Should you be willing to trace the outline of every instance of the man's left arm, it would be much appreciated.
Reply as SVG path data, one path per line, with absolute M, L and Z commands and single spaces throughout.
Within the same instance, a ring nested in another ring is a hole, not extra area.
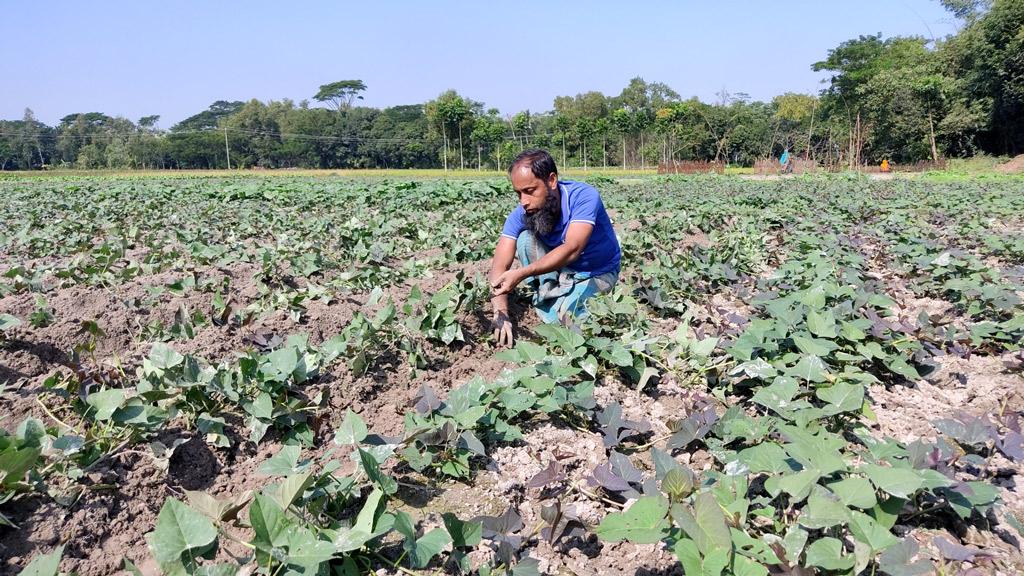
M 594 226 L 586 222 L 572 222 L 567 226 L 564 242 L 550 251 L 537 261 L 527 266 L 510 270 L 499 276 L 493 283 L 494 295 L 504 294 L 509 292 L 524 279 L 531 276 L 535 276 L 561 269 L 577 260 L 584 250 L 593 231 Z

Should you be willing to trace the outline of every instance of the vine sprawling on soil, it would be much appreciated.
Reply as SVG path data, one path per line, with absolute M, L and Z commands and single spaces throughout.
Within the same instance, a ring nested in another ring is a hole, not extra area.
M 1024 571 L 1021 414 L 1024 409 L 1024 199 L 1019 178 L 944 182 L 833 177 L 756 181 L 710 176 L 613 180 L 595 177 L 623 245 L 623 277 L 613 293 L 593 299 L 590 318 L 571 326 L 539 325 L 521 297 L 512 303 L 520 336 L 514 349 L 496 352 L 490 342 L 485 275 L 497 233 L 515 198 L 505 181 L 413 181 L 248 177 L 183 179 L 0 179 L 0 574 L 33 573 L 289 574 L 448 573 L 510 574 L 612 573 L 689 575 L 1007 573 Z

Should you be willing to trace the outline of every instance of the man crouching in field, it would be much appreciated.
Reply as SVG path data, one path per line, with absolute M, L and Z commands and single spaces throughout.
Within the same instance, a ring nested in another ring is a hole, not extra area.
M 508 171 L 520 204 L 507 216 L 493 259 L 489 279 L 492 286 L 492 304 L 495 337 L 499 346 L 511 346 L 513 342 L 513 325 L 508 313 L 508 294 L 523 281 L 534 288 L 533 304 L 543 322 L 551 323 L 586 314 L 585 300 L 595 294 L 610 291 L 617 281 L 620 269 L 621 250 L 599 193 L 594 187 L 584 183 L 559 180 L 554 160 L 545 150 L 525 150 L 515 158 Z M 520 267 L 512 269 L 513 259 L 519 260 Z

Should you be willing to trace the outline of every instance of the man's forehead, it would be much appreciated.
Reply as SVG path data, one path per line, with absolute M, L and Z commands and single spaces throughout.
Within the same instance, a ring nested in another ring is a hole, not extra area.
M 511 173 L 510 178 L 514 189 L 519 190 L 529 188 L 533 186 L 541 187 L 546 186 L 546 182 L 533 174 L 532 169 L 529 165 L 519 165 L 514 168 Z
M 543 183 L 533 173 L 530 167 L 521 165 L 514 168 L 511 175 L 511 179 L 512 183 L 515 188 L 525 188 L 533 185 L 537 185 Z

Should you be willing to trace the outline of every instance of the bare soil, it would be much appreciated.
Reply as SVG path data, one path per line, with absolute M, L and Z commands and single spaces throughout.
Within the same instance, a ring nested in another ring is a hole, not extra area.
M 259 465 L 281 448 L 273 439 L 257 446 L 235 437 L 231 448 L 215 448 L 173 426 L 156 438 L 167 445 L 183 439 L 168 462 L 156 461 L 144 446 L 117 452 L 88 474 L 79 498 L 63 504 L 42 495 L 22 500 L 9 512 L 20 529 L 0 529 L 0 576 L 17 573 L 36 552 L 67 544 L 61 571 L 96 576 L 118 572 L 125 557 L 148 573 L 156 572 L 143 536 L 152 530 L 160 507 L 167 497 L 184 498 L 185 490 L 203 490 L 221 498 L 260 488 L 266 481 L 255 473 Z M 11 382 L 0 398 L 1 427 L 12 431 L 27 415 L 52 423 L 37 399 L 47 376 L 68 368 L 72 349 L 88 340 L 80 330 L 83 320 L 97 320 L 106 334 L 96 339 L 96 360 L 132 371 L 152 346 L 139 334 L 154 319 L 169 325 L 180 307 L 209 312 L 211 294 L 193 290 L 177 296 L 166 290 L 153 297 L 152 287 L 164 287 L 179 278 L 163 272 L 113 287 L 72 286 L 49 293 L 56 321 L 43 328 L 21 327 L 0 350 L 0 381 Z M 585 493 L 587 477 L 606 457 L 600 436 L 555 420 L 532 424 L 521 443 L 498 447 L 472 482 L 435 485 L 404 477 L 399 505 L 427 523 L 438 522 L 442 512 L 453 512 L 462 517 L 498 514 L 513 505 L 528 528 L 538 525 L 541 507 L 561 498 L 590 526 L 622 507 Z M 421 385 L 429 385 L 442 395 L 475 375 L 493 379 L 505 367 L 489 344 L 490 318 L 482 309 L 461 318 L 467 341 L 450 349 L 427 349 L 432 365 L 415 376 L 401 358 L 381 358 L 364 376 L 354 377 L 343 363 L 336 363 L 315 386 L 328 392 L 314 452 L 326 450 L 331 433 L 348 408 L 362 415 L 373 432 L 389 436 L 402 432 L 404 414 Z M 912 386 L 871 387 L 878 431 L 904 441 L 936 435 L 932 422 L 963 410 L 978 414 L 1024 409 L 1024 377 L 1006 368 L 1000 357 L 975 356 L 965 359 L 948 356 L 937 359 L 942 369 Z M 315 345 L 340 332 L 356 311 L 367 309 L 365 293 L 326 302 L 311 302 L 299 323 L 282 311 L 264 315 L 244 327 L 207 325 L 192 339 L 172 343 L 175 349 L 216 362 L 252 346 L 255 336 L 307 332 Z M 604 543 L 591 534 L 552 545 L 542 540 L 530 551 L 544 574 L 616 574 L 661 575 L 682 574 L 674 555 L 661 544 Z M 610 377 L 599 383 L 595 394 L 600 405 L 618 401 L 626 418 L 650 420 L 653 439 L 668 431 L 666 423 L 691 407 L 693 392 L 666 377 L 641 393 Z M 754 311 L 729 291 L 711 295 L 695 316 L 705 329 L 719 333 L 744 322 Z M 230 279 L 235 305 L 243 308 L 258 297 L 248 264 L 231 268 L 197 270 L 199 278 Z M 999 459 L 1001 490 L 1010 512 L 1024 519 L 1024 501 L 1018 491 L 1024 469 Z M 451 282 L 456 271 L 486 274 L 485 262 L 437 270 L 432 277 L 414 281 L 428 294 Z M 567 474 L 561 493 L 528 487 L 531 478 L 556 459 Z M 912 319 L 921 311 L 940 316 L 951 314 L 948 302 L 907 298 L 899 316 Z M 1024 567 L 1021 553 L 1001 540 L 982 543 L 997 552 L 1002 569 Z M 27 319 L 35 306 L 30 294 L 0 298 L 0 309 Z M 512 314 L 524 338 L 539 321 L 524 303 L 513 299 Z M 678 460 L 700 472 L 712 466 L 710 455 L 701 450 L 676 455 Z M 390 288 L 388 294 L 398 303 L 408 296 L 412 282 Z M 708 238 L 699 232 L 684 239 L 684 247 L 704 245 Z M 676 326 L 670 321 L 656 327 L 660 333 L 670 333 Z M 653 467 L 643 456 L 633 463 L 643 470 Z M 222 554 L 243 554 L 228 544 Z M 480 561 L 484 548 L 473 556 Z
M 997 167 L 997 170 L 1006 174 L 1017 174 L 1024 173 L 1024 154 L 1015 157 L 1009 161 Z

